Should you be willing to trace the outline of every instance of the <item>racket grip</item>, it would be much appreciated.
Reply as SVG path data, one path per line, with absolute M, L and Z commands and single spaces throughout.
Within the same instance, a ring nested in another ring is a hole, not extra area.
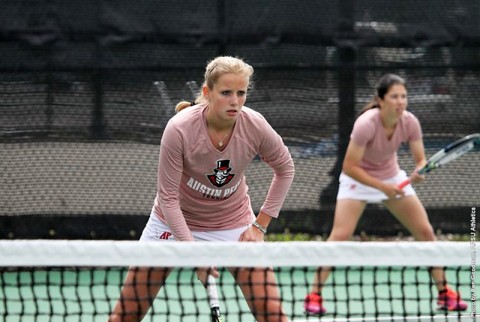
M 216 281 L 214 277 L 210 275 L 208 275 L 207 284 L 207 293 L 209 301 L 210 307 L 211 308 L 218 308 L 219 306 L 219 302 L 217 290 L 216 285 Z
M 406 181 L 401 182 L 398 186 L 399 189 L 403 189 L 403 188 L 411 183 L 411 180 L 409 179 L 404 180 Z

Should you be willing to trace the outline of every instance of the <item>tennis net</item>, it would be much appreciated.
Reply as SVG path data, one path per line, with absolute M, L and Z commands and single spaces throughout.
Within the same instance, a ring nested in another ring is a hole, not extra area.
M 216 281 L 223 321 L 254 321 L 244 298 L 229 272 L 223 268 L 273 267 L 279 285 L 283 307 L 291 321 L 453 321 L 470 322 L 477 321 L 475 301 L 477 293 L 475 276 L 477 247 L 474 242 L 292 242 L 240 243 L 236 242 L 214 243 L 195 242 L 167 243 L 124 241 L 9 240 L 0 241 L 0 320 L 5 321 L 106 321 L 118 298 L 128 267 L 176 267 L 157 296 L 144 321 L 211 321 L 207 294 L 194 272 L 194 267 L 211 266 L 219 267 L 221 276 Z M 459 290 L 470 307 L 462 313 L 438 311 L 436 307 L 437 292 L 428 272 L 429 267 L 444 267 L 450 287 Z M 323 294 L 328 312 L 324 317 L 306 316 L 303 307 L 304 296 L 309 292 L 316 266 L 331 266 L 333 271 L 323 290 Z

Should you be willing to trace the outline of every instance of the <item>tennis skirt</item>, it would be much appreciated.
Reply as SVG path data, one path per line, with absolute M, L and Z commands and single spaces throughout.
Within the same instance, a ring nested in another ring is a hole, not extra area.
M 142 241 L 176 241 L 169 227 L 165 224 L 152 212 L 139 240 Z M 238 241 L 241 234 L 251 225 L 244 225 L 246 226 L 234 229 L 210 231 L 202 232 L 204 231 L 192 231 L 192 235 L 196 241 Z
M 337 200 L 346 199 L 350 199 L 366 201 L 368 203 L 379 203 L 388 199 L 388 196 L 381 191 L 375 188 L 363 184 L 348 176 L 342 172 L 339 178 L 339 190 L 337 196 Z M 384 184 L 385 183 L 399 184 L 408 178 L 408 177 L 405 171 L 401 170 L 398 174 L 393 177 L 383 180 Z M 404 187 L 405 196 L 415 195 L 416 193 L 411 184 Z

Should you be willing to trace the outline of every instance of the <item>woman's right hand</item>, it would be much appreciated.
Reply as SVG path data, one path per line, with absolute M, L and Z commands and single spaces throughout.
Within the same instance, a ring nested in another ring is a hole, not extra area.
M 387 195 L 389 199 L 392 199 L 404 197 L 405 193 L 405 191 L 404 190 L 399 188 L 398 185 L 394 184 L 384 184 L 382 187 L 381 191 Z
M 214 267 L 198 267 L 197 269 L 196 267 L 196 272 L 198 280 L 202 283 L 204 287 L 207 287 L 207 283 L 208 275 L 212 275 L 214 278 L 218 278 L 220 275 L 216 268 Z

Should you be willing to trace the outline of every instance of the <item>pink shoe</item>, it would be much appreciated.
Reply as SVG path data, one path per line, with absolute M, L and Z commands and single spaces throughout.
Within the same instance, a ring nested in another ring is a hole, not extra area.
M 323 315 L 326 313 L 326 309 L 323 307 L 322 302 L 323 304 L 323 299 L 321 295 L 316 293 L 310 293 L 305 297 L 304 304 L 304 308 L 307 314 L 310 315 Z
M 437 303 L 438 303 L 438 310 L 457 311 L 464 311 L 467 309 L 468 305 L 461 299 L 460 294 L 453 290 L 448 287 L 443 292 L 439 292 L 438 299 Z

